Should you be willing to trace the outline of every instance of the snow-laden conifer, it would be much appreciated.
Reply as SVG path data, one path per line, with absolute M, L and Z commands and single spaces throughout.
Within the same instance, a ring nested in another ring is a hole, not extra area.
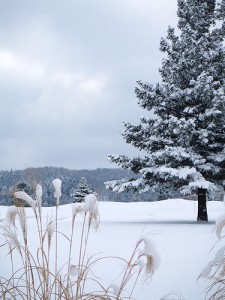
M 108 188 L 118 191 L 133 189 L 142 192 L 150 190 L 158 191 L 163 187 L 170 187 L 180 188 L 185 193 L 197 193 L 199 206 L 198 215 L 198 220 L 208 221 L 206 205 L 206 192 L 213 189 L 218 185 L 225 186 L 225 66 L 225 52 L 224 48 L 225 26 L 225 1 L 207 0 L 178 0 L 178 30 L 169 27 L 167 37 L 161 40 L 160 49 L 165 54 L 160 71 L 162 81 L 155 85 L 139 81 L 138 86 L 135 90 L 139 105 L 148 112 L 148 116 L 141 117 L 139 126 L 125 123 L 125 129 L 122 134 L 126 142 L 132 145 L 141 151 L 141 156 L 130 158 L 124 155 L 109 155 L 110 161 L 124 168 L 141 174 L 141 178 L 134 178 L 121 181 L 115 181 L 107 183 Z
M 80 181 L 76 188 L 72 188 L 71 192 L 70 190 L 70 195 L 74 200 L 74 202 L 83 202 L 86 195 L 90 194 L 94 193 L 93 192 L 85 177 L 81 177 Z

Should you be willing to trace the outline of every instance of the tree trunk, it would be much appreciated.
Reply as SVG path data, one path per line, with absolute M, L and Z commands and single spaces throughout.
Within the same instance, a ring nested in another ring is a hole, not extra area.
M 207 207 L 206 204 L 206 196 L 207 190 L 202 188 L 199 188 L 197 193 L 198 197 L 198 213 L 197 220 L 202 221 L 208 221 Z

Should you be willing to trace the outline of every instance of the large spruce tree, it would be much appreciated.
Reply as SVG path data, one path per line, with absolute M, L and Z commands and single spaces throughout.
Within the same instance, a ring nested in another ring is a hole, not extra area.
M 141 150 L 142 155 L 139 157 L 129 158 L 123 155 L 110 155 L 109 159 L 120 166 L 141 174 L 141 179 L 126 179 L 106 183 L 108 187 L 116 191 L 127 189 L 135 189 L 143 192 L 151 189 L 158 190 L 162 187 L 172 187 L 178 188 L 184 193 L 196 193 L 198 197 L 198 220 L 208 221 L 206 202 L 207 191 L 214 189 L 219 185 L 225 186 L 225 52 L 223 43 L 225 35 L 225 0 L 220 1 L 212 0 L 178 0 L 178 29 L 176 33 L 174 29 L 169 27 L 167 37 L 162 39 L 160 45 L 160 50 L 166 54 L 160 70 L 162 81 L 154 86 L 148 83 L 139 82 L 136 91 L 139 105 L 149 112 L 149 116 L 141 118 L 140 124 L 136 126 L 126 123 L 122 134 L 126 142 Z

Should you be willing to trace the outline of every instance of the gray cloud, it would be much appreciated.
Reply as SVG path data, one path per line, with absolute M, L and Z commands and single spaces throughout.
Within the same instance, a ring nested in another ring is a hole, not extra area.
M 158 49 L 160 38 L 165 35 L 168 25 L 176 26 L 176 0 L 167 1 L 131 0 L 97 1 L 69 0 L 43 0 L 37 1 L 19 0 L 10 1 L 2 1 L 0 13 L 0 35 L 1 39 L 0 56 L 0 87 L 1 93 L 0 102 L 1 138 L 0 161 L 1 169 L 17 169 L 49 165 L 80 169 L 85 168 L 112 167 L 107 160 L 107 155 L 111 153 L 126 153 L 132 155 L 137 152 L 124 142 L 120 134 L 124 122 L 137 123 L 140 115 L 145 114 L 138 107 L 134 92 L 137 79 L 154 83 L 160 80 L 158 72 L 162 57 Z

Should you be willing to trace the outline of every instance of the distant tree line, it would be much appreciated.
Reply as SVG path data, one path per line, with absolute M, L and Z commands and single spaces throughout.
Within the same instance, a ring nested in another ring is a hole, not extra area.
M 45 167 L 41 168 L 30 168 L 23 170 L 0 171 L 0 205 L 13 205 L 12 193 L 18 185 L 20 186 L 24 184 L 29 188 L 29 193 L 32 197 L 32 191 L 34 194 L 35 188 L 37 183 L 42 185 L 43 191 L 43 206 L 52 206 L 55 204 L 55 200 L 53 196 L 53 191 L 52 180 L 59 177 L 62 181 L 62 193 L 61 204 L 65 204 L 74 202 L 73 193 L 79 185 L 81 178 L 85 178 L 92 191 L 97 193 L 100 201 L 121 201 L 125 202 L 134 201 L 148 201 L 159 200 L 155 193 L 149 192 L 143 195 L 139 195 L 131 191 L 130 192 L 116 193 L 105 188 L 104 182 L 120 178 L 135 176 L 131 171 L 115 168 L 109 169 L 105 168 L 101 168 L 93 170 L 72 170 L 64 168 L 50 167 Z

